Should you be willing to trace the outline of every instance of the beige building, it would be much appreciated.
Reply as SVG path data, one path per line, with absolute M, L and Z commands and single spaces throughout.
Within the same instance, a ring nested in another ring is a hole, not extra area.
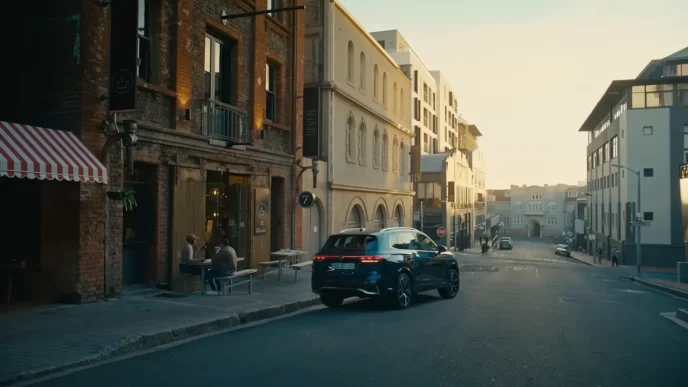
M 563 184 L 551 185 L 542 186 L 513 185 L 507 190 L 489 190 L 490 194 L 495 196 L 494 213 L 499 216 L 502 226 L 500 233 L 511 236 L 522 237 L 548 238 L 553 237 L 557 238 L 562 237 L 564 232 L 573 234 L 577 199 L 585 196 L 585 186 L 575 186 Z
M 338 1 L 322 0 L 308 0 L 307 5 L 305 52 L 304 117 L 312 122 L 304 131 L 304 166 L 310 165 L 308 158 L 320 160 L 318 167 L 317 188 L 312 189 L 318 198 L 314 207 L 303 213 L 304 244 L 311 254 L 317 250 L 329 235 L 346 228 L 361 227 L 376 229 L 392 226 L 411 226 L 413 192 L 410 183 L 411 112 L 410 108 L 411 82 L 396 63 L 375 40 Z M 312 180 L 312 171 L 306 171 L 303 176 L 304 181 Z

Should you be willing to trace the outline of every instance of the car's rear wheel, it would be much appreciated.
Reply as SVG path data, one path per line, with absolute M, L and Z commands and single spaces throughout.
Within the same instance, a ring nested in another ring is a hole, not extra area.
M 320 297 L 322 304 L 330 308 L 336 308 L 341 306 L 343 302 L 344 299 L 345 298 L 337 294 L 329 293 L 325 293 L 327 294 L 321 294 Z
M 408 307 L 411 303 L 413 295 L 413 287 L 411 278 L 408 274 L 404 273 L 400 273 L 397 278 L 394 293 L 390 296 L 389 300 L 392 306 L 397 309 L 404 309 Z
M 438 292 L 441 297 L 445 299 L 450 299 L 454 298 L 458 294 L 460 286 L 460 281 L 459 274 L 458 270 L 454 269 L 455 268 L 450 268 L 447 273 L 447 286 L 443 288 L 438 289 Z

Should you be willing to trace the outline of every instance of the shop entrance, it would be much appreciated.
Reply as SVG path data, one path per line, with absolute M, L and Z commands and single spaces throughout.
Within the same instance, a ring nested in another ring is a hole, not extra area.
M 230 244 L 235 250 L 238 256 L 246 258 L 245 264 L 248 264 L 249 256 L 249 234 L 248 229 L 250 213 L 249 203 L 250 195 L 250 175 L 238 175 L 215 171 L 208 171 L 206 187 L 206 217 L 205 242 L 208 246 L 206 252 L 209 259 L 214 251 L 214 247 L 218 246 L 223 239 L 228 239 Z
M 153 183 L 155 179 L 155 166 L 136 162 L 133 174 L 127 174 L 123 190 L 134 192 L 136 203 L 136 207 L 129 209 L 125 208 L 123 214 L 122 266 L 122 282 L 123 286 L 145 283 L 150 277 L 150 264 L 154 246 L 155 220 Z

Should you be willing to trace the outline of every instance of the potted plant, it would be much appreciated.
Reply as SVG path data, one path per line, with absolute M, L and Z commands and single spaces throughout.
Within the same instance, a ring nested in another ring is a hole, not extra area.
M 112 200 L 123 201 L 124 211 L 132 211 L 137 206 L 137 202 L 135 197 L 137 193 L 133 190 L 129 189 L 125 189 L 124 191 L 107 191 L 107 197 Z

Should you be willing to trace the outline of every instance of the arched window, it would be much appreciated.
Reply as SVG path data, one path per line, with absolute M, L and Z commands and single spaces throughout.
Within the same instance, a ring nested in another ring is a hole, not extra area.
M 376 209 L 373 220 L 374 224 L 373 228 L 374 227 L 379 230 L 385 228 L 385 213 L 384 209 L 382 205 L 379 205 Z
M 350 115 L 347 122 L 346 133 L 346 155 L 347 161 L 351 162 L 355 162 L 355 152 L 356 138 L 355 121 L 352 115 Z
M 375 168 L 379 168 L 380 166 L 380 137 L 379 130 L 376 125 L 373 134 L 373 167 Z
M 374 65 L 374 77 L 373 81 L 374 97 L 375 99 L 379 99 L 379 73 L 378 64 Z
M 400 205 L 397 205 L 394 212 L 394 223 L 396 227 L 402 227 L 403 225 L 403 215 L 402 210 Z
M 395 81 L 393 84 L 393 113 L 397 114 L 397 106 L 398 102 L 397 97 L 397 84 Z
M 399 160 L 399 173 L 403 176 L 406 170 L 405 165 L 406 160 L 405 145 L 403 141 L 403 139 L 400 143 Z
M 404 90 L 402 87 L 400 90 L 400 99 L 399 97 L 400 105 L 399 110 L 400 114 L 400 118 L 404 119 L 405 117 L 405 97 Z
M 387 106 L 387 77 L 386 72 L 383 72 L 382 85 L 382 102 L 383 106 Z
M 398 146 L 399 146 L 397 138 L 396 139 L 396 135 L 393 140 L 392 147 L 392 172 L 396 173 L 400 170 L 398 170 L 399 165 L 398 164 L 399 150 Z
M 360 206 L 357 204 L 352 207 L 352 208 L 348 218 L 347 225 L 348 228 L 355 228 L 364 227 L 363 222 L 364 217 L 363 216 L 363 212 Z
M 362 91 L 365 91 L 367 85 L 366 84 L 366 58 L 365 53 L 361 51 L 360 56 L 360 84 L 359 86 Z
M 367 161 L 367 127 L 364 120 L 361 120 L 359 127 L 358 136 L 358 142 L 359 148 L 358 146 L 359 156 L 359 164 L 365 165 Z
M 352 83 L 354 82 L 354 46 L 352 41 L 348 41 L 348 67 L 347 80 Z
M 389 159 L 388 152 L 389 152 L 388 147 L 389 146 L 388 141 L 388 135 L 386 132 L 383 134 L 382 145 L 381 157 L 382 159 L 382 169 L 386 171 L 388 168 L 388 157 Z

